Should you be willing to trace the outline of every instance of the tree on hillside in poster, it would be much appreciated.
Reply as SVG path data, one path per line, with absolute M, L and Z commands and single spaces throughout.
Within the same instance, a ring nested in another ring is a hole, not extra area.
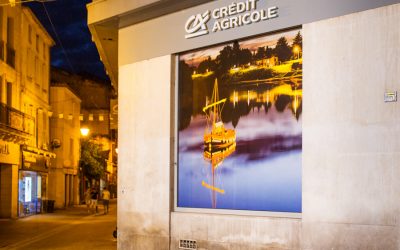
M 236 41 L 233 43 L 232 52 L 232 58 L 234 65 L 236 65 L 238 67 L 242 65 L 248 64 L 252 59 L 252 54 L 250 50 L 248 49 L 241 49 L 238 41 Z
M 216 62 L 212 60 L 210 56 L 208 58 L 201 62 L 197 68 L 198 73 L 205 73 L 208 71 L 206 70 L 213 71 L 214 71 L 216 67 L 215 63 Z
M 273 55 L 274 50 L 268 46 L 264 46 L 266 47 L 258 47 L 258 48 L 254 56 L 254 60 L 259 60 L 267 58 L 271 58 Z
M 226 74 L 229 70 L 229 69 L 233 67 L 237 67 L 250 63 L 252 60 L 252 54 L 250 50 L 248 49 L 241 49 L 239 44 L 236 40 L 231 47 L 230 45 L 224 47 L 219 53 L 215 60 L 215 65 L 217 73 L 217 75 L 222 75 Z
M 191 121 L 191 117 L 193 112 L 193 88 L 192 71 L 188 64 L 183 61 L 179 61 L 179 68 L 180 70 L 179 81 L 184 84 L 179 84 L 179 95 L 186 97 L 180 99 L 179 106 L 179 131 L 183 130 L 189 126 Z
M 217 75 L 221 75 L 224 74 L 234 65 L 232 61 L 232 56 L 233 52 L 232 51 L 232 47 L 228 45 L 229 46 L 225 46 L 219 53 L 215 60 L 216 66 Z
M 264 47 L 259 47 L 258 46 L 257 51 L 254 57 L 255 59 L 256 60 L 260 60 L 265 58 L 266 56 L 266 52 Z
M 240 65 L 242 65 L 250 63 L 252 60 L 253 55 L 252 54 L 250 50 L 248 49 L 243 49 L 241 50 L 240 59 Z
M 268 46 L 266 46 L 265 51 L 265 57 L 267 58 L 271 58 L 273 56 L 273 52 L 274 50 Z
M 234 41 L 232 48 L 232 60 L 234 64 L 234 65 L 239 66 L 240 64 L 241 51 L 240 46 L 238 42 L 239 41 Z
M 297 45 L 301 48 L 299 49 L 302 49 L 302 37 L 300 31 L 296 34 L 296 35 L 293 41 L 292 46 L 293 47 Z
M 286 61 L 290 60 L 292 53 L 290 46 L 289 46 L 286 38 L 284 37 L 282 37 L 278 39 L 276 46 L 274 50 L 274 54 L 278 57 L 279 61 L 283 62 Z

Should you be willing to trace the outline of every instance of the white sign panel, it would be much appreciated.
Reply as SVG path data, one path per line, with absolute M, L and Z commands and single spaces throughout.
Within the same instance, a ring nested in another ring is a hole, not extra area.
M 387 91 L 389 92 L 385 92 L 384 95 L 384 101 L 387 102 L 397 102 L 397 91 Z
M 258 10 L 257 7 L 257 0 L 246 0 L 248 1 L 234 2 L 226 6 L 225 6 L 211 10 L 206 10 L 205 12 L 190 16 L 185 23 L 185 29 L 186 33 L 185 38 L 187 39 L 209 34 L 209 29 L 213 33 L 246 25 L 250 25 L 257 22 L 269 20 L 278 17 L 278 7 L 274 6 Z M 210 20 L 214 20 L 214 23 L 211 25 Z M 211 27 L 207 26 L 210 24 Z

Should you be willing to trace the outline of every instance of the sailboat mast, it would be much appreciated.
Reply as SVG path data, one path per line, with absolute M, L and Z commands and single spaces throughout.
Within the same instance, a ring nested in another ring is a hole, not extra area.
M 214 91 L 213 89 L 214 94 L 214 98 L 213 103 L 216 103 L 218 100 L 218 86 L 217 77 L 215 80 L 214 87 Z M 214 111 L 213 120 L 213 126 L 214 126 L 216 122 L 217 106 L 216 104 L 214 107 L 213 113 Z

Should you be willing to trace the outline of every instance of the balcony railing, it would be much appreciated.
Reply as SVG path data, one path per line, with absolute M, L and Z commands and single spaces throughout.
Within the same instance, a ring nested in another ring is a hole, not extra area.
M 7 56 L 6 61 L 8 65 L 14 68 L 15 68 L 15 50 L 12 48 L 8 46 L 7 47 Z
M 29 115 L 25 114 L 20 111 L 13 108 L 5 104 L 1 103 L 0 106 L 0 125 L 16 130 L 19 132 L 23 132 L 29 134 L 29 135 L 33 135 L 35 130 L 35 121 L 33 117 Z

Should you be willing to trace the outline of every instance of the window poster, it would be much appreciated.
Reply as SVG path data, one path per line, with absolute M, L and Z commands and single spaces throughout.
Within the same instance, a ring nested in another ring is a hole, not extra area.
M 178 120 L 178 132 L 177 207 L 301 213 L 302 209 L 302 121 L 302 40 L 301 29 L 228 43 L 185 53 L 179 55 Z
M 25 202 L 31 202 L 32 198 L 31 199 L 32 191 L 32 177 L 24 177 L 25 181 Z
M 37 198 L 42 198 L 42 192 L 41 194 L 42 189 L 41 187 L 42 181 L 42 177 L 39 175 L 38 174 L 37 181 Z

